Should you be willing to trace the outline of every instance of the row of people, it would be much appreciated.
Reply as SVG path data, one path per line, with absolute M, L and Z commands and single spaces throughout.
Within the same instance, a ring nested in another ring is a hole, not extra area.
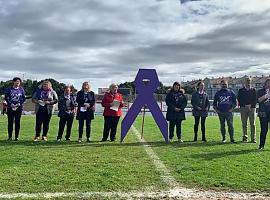
M 220 130 L 222 137 L 222 142 L 226 143 L 226 133 L 225 122 L 227 122 L 230 139 L 230 143 L 236 143 L 234 138 L 233 115 L 233 111 L 237 104 L 237 99 L 240 109 L 243 133 L 243 142 L 248 142 L 247 125 L 248 118 L 250 123 L 251 137 L 251 142 L 256 144 L 256 104 L 259 103 L 258 116 L 260 120 L 260 124 L 261 128 L 259 149 L 263 149 L 265 145 L 266 137 L 268 130 L 268 124 L 270 121 L 270 79 L 267 79 L 264 84 L 263 88 L 256 91 L 256 89 L 251 86 L 251 78 L 245 78 L 244 88 L 239 89 L 237 96 L 232 90 L 228 89 L 228 83 L 225 79 L 220 82 L 221 89 L 214 95 L 213 108 L 218 115 L 220 123 Z M 178 140 L 180 144 L 182 141 L 181 125 L 183 120 L 185 120 L 185 109 L 187 105 L 187 99 L 181 87 L 180 83 L 176 82 L 172 85 L 172 90 L 166 95 L 166 101 L 167 109 L 166 118 L 169 122 L 169 138 L 171 142 L 173 139 L 175 126 Z M 206 119 L 210 108 L 210 104 L 207 93 L 205 91 L 204 84 L 201 80 L 197 85 L 197 91 L 192 94 L 191 104 L 193 108 L 194 124 L 194 141 L 197 141 L 198 137 L 198 128 L 201 120 L 202 141 L 206 141 L 205 126 Z
M 42 136 L 42 140 L 47 140 L 47 135 L 49 128 L 50 119 L 54 110 L 54 106 L 58 101 L 59 114 L 59 128 L 57 140 L 61 140 L 65 126 L 67 126 L 66 140 L 70 139 L 72 125 L 75 114 L 75 107 L 78 107 L 76 117 L 79 122 L 79 137 L 78 141 L 82 142 L 83 129 L 85 123 L 87 141 L 90 141 L 91 127 L 91 122 L 94 118 L 95 104 L 95 97 L 94 92 L 90 90 L 90 86 L 88 82 L 84 82 L 81 89 L 77 94 L 76 100 L 71 93 L 70 87 L 66 86 L 63 94 L 59 99 L 50 82 L 45 80 L 32 96 L 32 100 L 35 104 L 36 122 L 36 133 L 34 141 L 39 141 L 42 127 L 43 129 Z M 221 88 L 214 96 L 213 108 L 218 114 L 220 122 L 220 129 L 222 137 L 222 142 L 226 142 L 226 135 L 225 122 L 227 122 L 230 141 L 234 144 L 233 110 L 237 105 L 237 99 L 240 107 L 243 132 L 243 142 L 247 142 L 248 137 L 247 130 L 247 121 L 249 118 L 251 133 L 251 142 L 256 144 L 256 128 L 255 123 L 256 105 L 259 101 L 259 107 L 258 114 L 260 121 L 261 128 L 259 149 L 263 149 L 264 147 L 270 119 L 270 79 L 266 80 L 263 88 L 257 91 L 251 87 L 251 79 L 246 77 L 244 87 L 239 90 L 237 97 L 232 90 L 228 89 L 228 83 L 225 79 L 221 81 Z M 176 126 L 178 142 L 182 143 L 181 134 L 181 125 L 183 120 L 185 120 L 185 109 L 187 105 L 187 98 L 181 88 L 181 84 L 175 81 L 170 92 L 166 96 L 167 111 L 166 118 L 169 122 L 169 139 L 172 140 L 174 136 L 174 130 Z M 116 84 L 112 84 L 102 100 L 102 105 L 104 108 L 104 125 L 102 141 L 107 141 L 110 132 L 110 140 L 114 142 L 119 119 L 122 114 L 121 108 L 124 106 L 122 96 L 117 90 L 118 88 Z M 21 79 L 16 76 L 13 80 L 13 86 L 8 89 L 5 94 L 5 98 L 7 102 L 8 128 L 8 139 L 12 140 L 13 122 L 15 119 L 15 140 L 18 140 L 20 127 L 20 120 L 22 112 L 22 106 L 25 100 L 25 93 L 21 85 Z M 206 141 L 205 124 L 210 106 L 208 96 L 204 88 L 204 84 L 202 81 L 197 84 L 197 90 L 192 96 L 191 103 L 193 108 L 194 124 L 194 141 L 198 140 L 198 127 L 201 120 L 202 141 Z M 110 109 L 115 99 L 121 103 L 117 111 Z
M 79 132 L 78 142 L 82 142 L 84 126 L 86 127 L 86 141 L 90 142 L 91 128 L 91 122 L 94 118 L 95 104 L 95 93 L 90 89 L 90 85 L 87 81 L 82 84 L 82 89 L 77 94 L 76 99 L 71 92 L 71 88 L 67 85 L 64 89 L 64 93 L 58 98 L 57 94 L 53 89 L 50 81 L 45 80 L 33 94 L 32 101 L 35 105 L 36 121 L 34 142 L 41 140 L 47 141 L 47 135 L 51 118 L 55 108 L 55 104 L 58 103 L 58 108 L 59 126 L 57 140 L 61 142 L 65 126 L 66 128 L 65 140 L 70 140 L 72 126 L 76 111 L 76 118 L 79 124 L 78 132 Z M 115 141 L 115 137 L 119 119 L 122 114 L 122 108 L 124 104 L 122 96 L 118 91 L 118 86 L 115 84 L 110 84 L 109 91 L 103 96 L 102 105 L 104 108 L 104 125 L 102 142 L 107 141 L 110 134 L 110 141 Z M 23 108 L 22 106 L 25 101 L 25 92 L 21 84 L 21 79 L 16 76 L 13 80 L 13 86 L 7 89 L 5 93 L 5 98 L 7 102 L 8 130 L 8 140 L 12 141 L 13 126 L 15 120 L 15 141 L 19 140 L 20 122 Z M 117 111 L 110 109 L 110 108 L 116 99 L 120 104 Z M 42 136 L 40 137 L 42 131 Z

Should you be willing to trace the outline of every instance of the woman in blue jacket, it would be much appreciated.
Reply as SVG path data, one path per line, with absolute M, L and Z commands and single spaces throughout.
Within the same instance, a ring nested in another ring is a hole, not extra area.
M 58 107 L 59 111 L 58 116 L 60 117 L 59 124 L 59 128 L 58 132 L 57 141 L 61 141 L 65 126 L 66 125 L 67 126 L 66 131 L 66 135 L 65 137 L 66 141 L 70 141 L 71 131 L 74 118 L 75 103 L 75 99 L 73 95 L 72 93 L 71 95 L 71 90 L 70 86 L 65 86 L 64 90 L 64 94 L 60 96 L 58 103 Z
M 185 108 L 187 105 L 187 99 L 185 95 L 183 90 L 181 90 L 181 86 L 179 82 L 174 82 L 173 86 L 170 92 L 167 94 L 166 99 L 167 110 L 166 117 L 167 121 L 169 121 L 169 137 L 170 141 L 172 141 L 174 136 L 174 129 L 176 125 L 176 131 L 179 144 L 183 142 L 181 138 L 182 134 L 181 133 L 181 126 L 182 120 L 185 120 Z

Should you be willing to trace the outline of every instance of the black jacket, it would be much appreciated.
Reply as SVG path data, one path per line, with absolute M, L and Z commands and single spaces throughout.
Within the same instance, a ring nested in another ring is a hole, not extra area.
M 267 99 L 259 103 L 259 107 L 258 114 L 259 117 L 266 117 L 266 114 L 267 112 L 270 113 L 270 99 Z M 266 90 L 264 89 L 260 89 L 259 91 L 258 89 L 257 95 L 257 99 L 258 99 L 266 94 Z
M 67 111 L 66 103 L 66 99 L 64 95 L 65 94 L 61 95 L 59 99 L 58 100 L 58 111 L 59 109 L 58 116 L 61 117 L 69 114 L 65 111 Z M 75 112 L 74 114 L 75 104 L 75 99 L 73 95 L 70 95 L 70 109 L 71 113 L 68 115 L 70 115 L 74 116 Z
M 176 121 L 185 120 L 185 110 L 184 110 L 187 105 L 187 99 L 183 92 L 181 91 L 177 92 L 171 91 L 167 94 L 166 99 L 166 104 L 168 108 L 167 107 L 166 119 L 169 121 Z M 175 111 L 175 108 L 179 108 L 182 109 L 178 112 Z
M 191 103 L 193 107 L 193 115 L 196 116 L 207 117 L 208 115 L 208 111 L 210 107 L 209 99 L 208 98 L 208 94 L 204 92 L 202 93 L 204 94 L 199 94 L 199 92 L 197 91 L 192 94 L 192 96 Z M 197 109 L 199 108 L 203 109 L 201 110 Z
M 77 116 L 76 118 L 79 120 L 82 119 L 90 118 L 90 120 L 94 119 L 94 111 L 93 109 L 95 105 L 95 95 L 93 91 L 88 92 L 86 97 L 85 99 L 84 91 L 80 90 L 77 94 L 76 102 L 78 103 Z M 86 112 L 81 112 L 81 107 L 84 107 L 84 103 L 89 103 L 90 105 Z
M 237 97 L 238 101 L 240 107 L 245 107 L 245 105 L 251 105 L 251 108 L 256 108 L 257 98 L 256 89 L 254 88 L 252 88 L 248 90 L 244 87 L 240 89 L 239 89 Z

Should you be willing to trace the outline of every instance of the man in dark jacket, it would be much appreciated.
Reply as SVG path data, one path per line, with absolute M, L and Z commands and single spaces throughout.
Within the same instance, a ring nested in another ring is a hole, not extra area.
M 240 89 L 239 89 L 237 97 L 239 104 L 240 108 L 242 125 L 243 133 L 243 142 L 247 142 L 248 138 L 247 129 L 247 121 L 249 117 L 251 135 L 251 141 L 252 143 L 256 143 L 256 128 L 255 121 L 256 106 L 257 100 L 256 89 L 251 87 L 251 78 L 247 77 L 245 80 L 244 87 Z
M 229 136 L 230 134 L 230 139 L 231 143 L 236 143 L 234 139 L 233 117 L 233 115 L 232 111 L 235 108 L 237 103 L 236 100 L 236 96 L 234 92 L 232 90 L 228 89 L 228 84 L 227 80 L 222 80 L 221 83 L 221 90 L 220 90 L 215 94 L 214 98 L 213 107 L 214 109 L 218 114 L 220 122 L 220 129 L 222 136 L 222 142 L 224 143 L 226 142 L 226 138 L 225 121 L 227 121 Z
M 187 105 L 187 99 L 184 94 L 184 93 L 180 88 L 180 83 L 176 82 L 173 85 L 173 87 L 166 97 L 166 105 L 168 106 L 166 116 L 166 120 L 169 121 L 169 138 L 171 142 L 174 136 L 174 128 L 176 125 L 176 130 L 178 139 L 178 143 L 182 143 L 181 135 L 181 126 L 182 120 L 185 120 L 185 110 L 184 110 Z

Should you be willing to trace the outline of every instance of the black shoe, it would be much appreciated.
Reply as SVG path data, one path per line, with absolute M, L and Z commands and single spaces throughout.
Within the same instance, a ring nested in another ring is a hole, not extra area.
M 231 142 L 232 144 L 236 144 L 238 143 L 234 140 L 232 140 Z
M 19 139 L 17 138 L 15 138 L 15 141 L 19 141 Z
M 204 142 L 207 142 L 207 140 L 205 139 L 201 140 Z
M 12 141 L 12 137 L 8 138 L 7 142 L 8 141 Z
M 106 142 L 107 140 L 102 139 L 100 142 Z
M 264 150 L 264 147 L 259 147 L 258 150 Z
M 66 138 L 66 141 L 71 141 L 70 138 Z

